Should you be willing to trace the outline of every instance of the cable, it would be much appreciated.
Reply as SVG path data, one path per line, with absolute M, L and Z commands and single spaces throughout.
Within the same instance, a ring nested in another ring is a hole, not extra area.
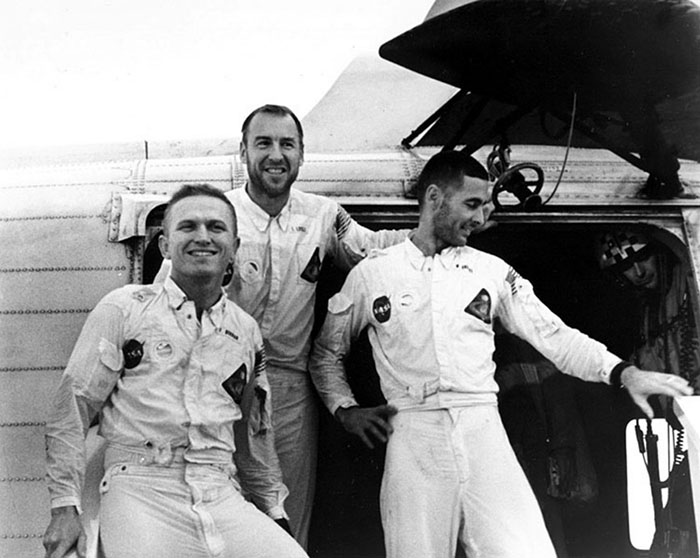
M 554 188 L 547 199 L 541 204 L 544 206 L 551 200 L 561 183 L 567 162 L 572 142 L 575 118 L 577 109 L 577 93 L 574 91 L 573 95 L 571 117 L 569 128 L 569 132 L 567 140 L 567 146 L 565 155 L 557 182 Z

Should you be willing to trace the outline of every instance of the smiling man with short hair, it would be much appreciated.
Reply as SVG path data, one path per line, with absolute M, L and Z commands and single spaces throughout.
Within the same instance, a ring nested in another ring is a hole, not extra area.
M 278 105 L 263 105 L 250 113 L 243 123 L 240 156 L 247 169 L 248 179 L 246 186 L 226 193 L 237 212 L 241 245 L 236 254 L 233 277 L 227 291 L 229 298 L 254 317 L 261 330 L 268 360 L 268 376 L 271 386 L 276 449 L 279 457 L 284 481 L 290 492 L 286 505 L 292 531 L 302 546 L 306 547 L 315 490 L 318 437 L 318 403 L 308 372 L 308 360 L 314 316 L 316 289 L 324 260 L 329 257 L 340 269 L 349 269 L 375 248 L 389 246 L 404 239 L 407 231 L 372 231 L 360 225 L 334 200 L 297 189 L 294 185 L 304 161 L 304 136 L 300 121 L 289 108 Z M 165 275 L 166 264 L 156 280 L 160 281 Z
M 161 249 L 173 268 L 163 283 L 152 285 L 128 285 L 106 295 L 89 315 L 61 381 L 54 406 L 46 425 L 49 488 L 53 515 L 43 540 L 49 558 L 62 558 L 74 545 L 82 558 L 86 541 L 78 518 L 85 471 L 85 435 L 95 415 L 100 414 L 100 434 L 106 441 L 105 474 L 100 486 L 100 539 L 106 558 L 220 558 L 301 557 L 307 556 L 289 534 L 283 502 L 287 496 L 274 446 L 262 335 L 253 319 L 226 297 L 220 283 L 228 267 L 233 263 L 238 245 L 235 209 L 221 191 L 206 185 L 191 185 L 176 191 L 166 210 Z

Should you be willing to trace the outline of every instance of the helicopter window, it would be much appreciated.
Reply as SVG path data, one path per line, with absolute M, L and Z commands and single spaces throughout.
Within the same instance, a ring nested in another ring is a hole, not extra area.
M 162 223 L 165 209 L 165 205 L 157 207 L 150 212 L 146 221 L 146 236 L 145 241 L 146 245 L 143 257 L 143 284 L 149 284 L 153 282 L 159 270 L 163 260 L 159 247 L 159 239 L 162 234 Z

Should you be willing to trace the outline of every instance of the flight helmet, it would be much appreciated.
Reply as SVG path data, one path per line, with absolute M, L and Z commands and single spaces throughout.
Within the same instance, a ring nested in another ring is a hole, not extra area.
M 622 271 L 631 266 L 634 262 L 646 259 L 652 252 L 649 239 L 642 234 L 626 230 L 622 231 L 609 232 L 602 235 L 599 239 L 597 249 L 597 259 L 601 269 L 613 271 Z

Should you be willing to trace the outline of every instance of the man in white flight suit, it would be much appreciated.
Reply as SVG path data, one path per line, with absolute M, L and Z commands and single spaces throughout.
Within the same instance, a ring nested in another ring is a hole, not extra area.
M 302 125 L 292 111 L 280 105 L 265 105 L 253 111 L 243 122 L 240 156 L 247 168 L 248 181 L 245 187 L 226 193 L 238 213 L 238 232 L 241 240 L 231 282 L 227 289 L 228 297 L 255 318 L 262 332 L 268 361 L 268 376 L 271 386 L 276 449 L 280 460 L 284 482 L 290 492 L 285 504 L 293 534 L 302 546 L 306 547 L 315 489 L 318 436 L 318 409 L 308 367 L 317 283 L 324 258 L 329 255 L 338 267 L 348 269 L 364 258 L 371 249 L 395 244 L 405 239 L 406 231 L 372 231 L 357 224 L 340 205 L 324 197 L 302 192 L 292 187 L 303 163 L 304 149 Z M 166 262 L 155 281 L 161 281 L 165 275 Z
M 623 386 L 645 413 L 652 413 L 646 397 L 655 392 L 672 396 L 692 394 L 686 380 L 673 375 L 641 371 L 607 351 L 604 346 L 566 325 L 534 296 L 531 284 L 500 259 L 467 246 L 468 235 L 483 223 L 490 184 L 484 167 L 463 152 L 439 152 L 426 165 L 416 186 L 420 207 L 419 226 L 404 243 L 372 254 L 351 271 L 342 290 L 329 301 L 327 318 L 313 349 L 310 366 L 313 381 L 328 408 L 348 431 L 358 434 L 367 443 L 389 440 L 381 492 L 381 513 L 388 558 L 453 558 L 458 543 L 470 557 L 552 558 L 555 554 L 534 496 L 512 450 L 497 412 L 493 321 L 497 317 L 506 328 L 529 342 L 563 371 L 583 379 Z M 359 408 L 346 381 L 343 362 L 352 340 L 367 326 L 383 394 L 396 414 L 387 420 L 386 408 Z
M 85 555 L 85 537 L 79 518 L 82 486 L 85 473 L 85 435 L 93 418 L 100 412 L 100 434 L 106 439 L 105 474 L 100 486 L 100 538 L 106 558 L 251 558 L 306 557 L 306 553 L 289 534 L 283 503 L 287 494 L 275 452 L 270 413 L 270 401 L 262 337 L 255 321 L 226 297 L 221 286 L 227 267 L 233 263 L 237 245 L 235 209 L 221 191 L 206 185 L 185 186 L 174 195 L 165 213 L 161 251 L 172 263 L 171 273 L 161 285 L 128 285 L 110 293 L 100 301 L 86 321 L 58 389 L 55 405 L 46 424 L 48 480 L 53 516 L 44 537 L 47 558 L 62 558 L 74 545 L 81 558 Z

